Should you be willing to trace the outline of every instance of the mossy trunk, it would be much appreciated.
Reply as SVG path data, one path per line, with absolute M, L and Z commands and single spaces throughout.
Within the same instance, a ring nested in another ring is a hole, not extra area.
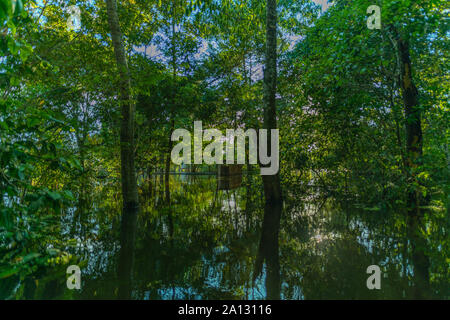
M 420 199 L 417 180 L 417 168 L 420 164 L 422 153 L 422 142 L 421 112 L 418 100 L 418 91 L 414 84 L 412 77 L 412 69 L 410 57 L 409 45 L 407 41 L 400 39 L 398 42 L 398 47 L 401 66 L 401 86 L 404 106 L 406 135 L 406 166 L 410 188 L 408 195 L 408 205 L 411 209 L 411 213 L 415 214 L 419 214 Z

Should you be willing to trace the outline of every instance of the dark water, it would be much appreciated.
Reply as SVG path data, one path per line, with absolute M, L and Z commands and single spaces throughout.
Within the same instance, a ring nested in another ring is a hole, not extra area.
M 361 205 L 310 193 L 306 196 L 291 190 L 283 206 L 264 206 L 260 176 L 244 175 L 242 187 L 231 190 L 218 190 L 215 176 L 171 176 L 171 206 L 164 204 L 158 177 L 154 177 L 152 189 L 141 187 L 142 208 L 138 217 L 128 217 L 121 229 L 119 194 L 113 190 L 93 188 L 93 197 L 80 203 L 78 207 L 67 209 L 61 220 L 61 241 L 67 243 L 65 250 L 71 253 L 81 269 L 81 290 L 69 290 L 66 286 L 66 264 L 62 263 L 25 278 L 10 278 L 0 291 L 5 298 L 38 299 L 109 299 L 125 298 L 138 299 L 405 299 L 449 298 L 449 246 L 448 231 L 441 222 L 430 219 L 424 222 L 406 219 L 406 212 L 387 212 L 360 207 Z M 368 276 L 366 270 L 369 265 L 378 265 L 381 270 L 381 289 L 368 290 L 366 283 Z

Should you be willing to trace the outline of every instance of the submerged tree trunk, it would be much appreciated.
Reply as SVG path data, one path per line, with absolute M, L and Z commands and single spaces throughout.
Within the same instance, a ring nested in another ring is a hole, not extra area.
M 409 43 L 401 38 L 398 42 L 398 46 L 401 69 L 401 77 L 400 79 L 403 98 L 406 123 L 406 163 L 408 174 L 408 179 L 411 187 L 416 180 L 416 169 L 419 164 L 420 159 L 422 155 L 422 139 L 421 116 L 421 112 L 418 103 L 418 91 L 414 84 L 412 77 L 412 72 L 409 48 Z M 413 214 L 419 214 L 419 192 L 415 186 L 408 194 L 408 204 Z
M 264 76 L 264 103 L 265 107 L 264 114 L 264 128 L 268 130 L 268 136 L 267 146 L 268 154 L 272 154 L 271 145 L 271 129 L 277 129 L 276 108 L 277 67 L 277 23 L 276 0 L 267 0 L 266 12 L 266 56 Z M 279 172 L 274 175 L 263 175 L 264 193 L 266 202 L 273 203 L 280 203 L 282 200 L 282 195 L 279 174 Z
M 133 252 L 135 237 L 135 231 L 137 219 L 137 214 L 139 209 L 137 184 L 135 172 L 134 159 L 134 105 L 131 98 L 131 88 L 130 77 L 118 17 L 116 0 L 106 0 L 108 20 L 119 76 L 119 96 L 121 108 L 121 128 L 120 135 L 121 169 L 122 191 L 123 205 L 121 231 L 121 245 L 124 252 Z M 124 273 L 129 273 L 133 263 L 133 257 L 127 257 L 127 259 L 119 259 L 126 262 L 119 265 L 118 270 L 119 276 Z M 127 295 L 119 294 L 119 297 L 126 297 Z
M 168 148 L 168 152 L 166 156 L 165 171 L 165 200 L 167 204 L 170 204 L 170 176 L 171 156 L 171 150 L 173 145 L 173 141 L 171 139 L 171 133 L 174 129 L 174 122 L 172 119 L 171 128 L 169 134 Z

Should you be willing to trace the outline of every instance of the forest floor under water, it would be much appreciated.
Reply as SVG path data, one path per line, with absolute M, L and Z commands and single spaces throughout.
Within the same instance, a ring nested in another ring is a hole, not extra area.
M 444 226 L 436 228 L 424 239 L 410 231 L 405 212 L 369 209 L 349 202 L 327 197 L 289 197 L 282 206 L 264 205 L 261 185 L 253 181 L 260 180 L 255 175 L 250 182 L 247 177 L 241 187 L 230 190 L 219 190 L 216 177 L 210 175 L 200 176 L 172 175 L 171 180 L 171 206 L 165 205 L 161 197 L 165 194 L 155 187 L 148 195 L 141 191 L 141 206 L 136 229 L 121 228 L 121 204 L 117 197 L 91 197 L 77 207 L 65 209 L 60 219 L 60 240 L 81 269 L 81 289 L 72 291 L 66 287 L 66 264 L 60 264 L 39 270 L 24 278 L 12 277 L 2 283 L 1 298 L 48 299 L 114 299 L 119 298 L 146 299 L 384 299 L 449 298 L 449 258 L 442 244 L 447 236 Z M 366 269 L 371 265 L 378 265 L 381 271 L 380 289 L 368 289 L 367 280 L 370 276 Z M 132 246 L 120 246 L 125 234 L 132 242 Z

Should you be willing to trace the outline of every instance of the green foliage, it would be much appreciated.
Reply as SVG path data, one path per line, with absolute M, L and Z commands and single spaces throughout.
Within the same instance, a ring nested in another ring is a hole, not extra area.
M 47 180 L 52 172 L 66 173 L 82 170 L 77 158 L 65 153 L 58 135 L 66 130 L 70 131 L 70 126 L 55 113 L 44 108 L 46 101 L 24 95 L 23 85 L 17 77 L 17 73 L 22 70 L 32 52 L 31 45 L 16 37 L 16 26 L 30 22 L 20 20 L 28 15 L 23 13 L 21 0 L 15 1 L 14 12 L 10 2 L 2 0 L 0 8 L 0 18 L 6 20 L 7 31 L 3 43 L 7 42 L 7 47 L 2 47 L 5 58 L 2 64 L 3 74 L 1 88 L 4 93 L 0 99 L 0 246 L 0 281 L 19 274 L 22 279 L 28 274 L 34 273 L 43 265 L 48 265 L 47 260 L 49 256 L 47 249 L 49 245 L 61 246 L 52 240 L 59 230 L 56 221 L 62 207 L 75 199 L 70 189 L 59 188 L 52 190 L 49 181 L 44 181 L 42 173 L 46 172 Z
M 371 259 L 357 239 L 365 228 L 344 231 L 340 239 L 332 237 L 343 228 L 342 216 L 352 209 L 358 211 L 358 223 L 370 225 L 372 236 L 384 250 L 378 257 L 391 254 L 393 260 L 412 254 L 406 246 L 393 247 L 378 234 L 394 234 L 406 238 L 407 193 L 419 191 L 424 219 L 421 233 L 431 265 L 431 282 L 443 293 L 448 279 L 448 239 L 450 198 L 449 181 L 448 28 L 444 1 L 337 0 L 322 14 L 312 1 L 278 0 L 278 74 L 277 111 L 280 134 L 281 177 L 288 211 L 282 223 L 281 246 L 285 274 L 294 288 L 301 272 L 306 272 L 301 281 L 307 296 L 321 298 L 314 290 L 321 285 L 325 296 L 340 297 L 338 283 L 327 272 L 349 275 L 338 259 L 358 255 L 365 263 Z M 28 297 L 27 289 L 42 277 L 58 283 L 66 264 L 81 260 L 96 260 L 82 246 L 100 245 L 102 254 L 114 256 L 116 252 L 102 247 L 106 244 L 116 246 L 119 232 L 121 198 L 120 107 L 117 101 L 118 79 L 104 1 L 63 1 L 80 6 L 81 30 L 67 30 L 68 12 L 55 2 L 0 0 L 0 289 L 0 298 Z M 143 211 L 139 218 L 141 267 L 150 260 L 156 274 L 149 275 L 149 268 L 141 271 L 153 295 L 160 297 L 159 289 L 182 283 L 187 273 L 193 287 L 206 296 L 241 298 L 248 287 L 262 211 L 261 202 L 262 188 L 260 177 L 245 177 L 245 188 L 235 193 L 241 208 L 223 210 L 216 199 L 230 203 L 229 194 L 214 192 L 215 184 L 209 180 L 183 183 L 170 176 L 171 207 L 164 203 L 164 177 L 155 174 L 165 171 L 172 130 L 178 128 L 192 129 L 194 120 L 202 120 L 205 128 L 261 128 L 263 112 L 263 75 L 266 20 L 265 1 L 239 0 L 116 1 L 131 78 L 132 98 L 136 106 L 135 133 L 135 162 Z M 406 120 L 399 81 L 400 68 L 395 41 L 401 37 L 410 43 L 411 62 L 422 115 L 423 155 L 417 168 L 406 167 Z M 232 289 L 202 288 L 199 260 L 205 257 L 231 262 L 220 270 L 229 277 Z M 315 207 L 330 206 L 330 200 L 342 213 L 327 207 L 330 216 L 325 219 L 299 217 L 304 201 L 312 201 Z M 381 7 L 382 29 L 368 30 L 366 8 L 373 3 Z M 317 245 L 311 233 L 314 229 L 329 230 L 328 246 Z M 180 256 L 173 279 L 164 266 L 169 256 Z M 233 229 L 241 219 L 238 213 L 246 217 L 245 233 Z M 216 248 L 228 245 L 234 252 L 210 253 Z M 173 222 L 173 239 L 166 237 L 169 220 Z M 106 271 L 90 262 L 99 273 L 112 274 L 113 264 Z M 414 170 L 416 181 L 408 180 L 408 170 Z M 145 254 L 147 239 L 155 246 Z M 295 296 L 292 287 L 285 289 L 287 296 Z M 392 261 L 385 267 L 394 270 L 398 265 Z M 405 287 L 409 276 L 397 280 Z M 72 298 L 60 288 L 62 297 Z M 402 294 L 391 288 L 393 297 Z M 104 291 L 114 292 L 113 284 Z

